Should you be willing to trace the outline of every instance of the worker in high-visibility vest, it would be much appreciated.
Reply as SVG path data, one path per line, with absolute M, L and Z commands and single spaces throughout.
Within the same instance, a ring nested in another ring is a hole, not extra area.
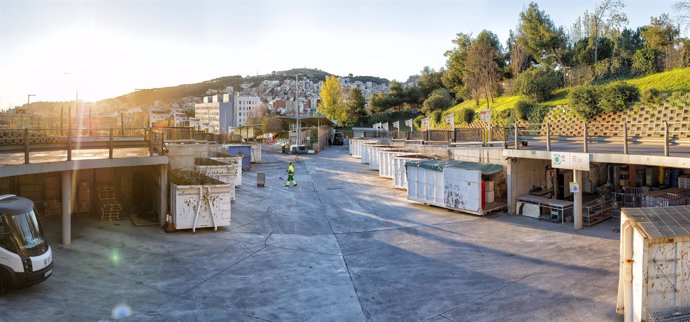
M 288 175 L 285 185 L 287 187 L 288 187 L 290 182 L 292 182 L 293 186 L 297 186 L 297 184 L 295 180 L 294 179 L 295 168 L 291 161 L 289 163 L 287 171 Z

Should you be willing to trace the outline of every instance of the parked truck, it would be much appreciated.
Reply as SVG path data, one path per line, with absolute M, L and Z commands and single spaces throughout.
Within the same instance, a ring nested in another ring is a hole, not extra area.
M 52 275 L 53 268 L 52 251 L 45 238 L 34 208 L 32 200 L 9 194 L 0 196 L 0 294 L 9 289 L 19 287 L 25 287 L 42 282 Z

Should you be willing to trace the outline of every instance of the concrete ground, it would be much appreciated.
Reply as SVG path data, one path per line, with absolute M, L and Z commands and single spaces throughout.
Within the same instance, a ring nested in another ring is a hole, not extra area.
M 482 218 L 408 202 L 403 191 L 391 189 L 391 180 L 381 178 L 347 154 L 347 148 L 338 147 L 296 163 L 298 187 L 285 188 L 279 178 L 285 172 L 288 156 L 265 152 L 263 163 L 246 173 L 232 210 L 233 226 L 217 231 L 205 230 L 167 234 L 157 227 L 133 227 L 126 219 L 112 224 L 89 217 L 74 216 L 73 244 L 67 248 L 59 244 L 59 217 L 47 217 L 44 225 L 53 244 L 55 264 L 53 277 L 41 284 L 0 297 L 0 321 L 90 321 L 111 319 L 114 308 L 129 308 L 131 315 L 127 320 L 166 321 L 284 321 L 514 321 L 537 320 L 602 321 L 621 320 L 615 313 L 618 238 L 608 222 L 577 232 L 569 225 L 541 222 L 531 218 L 501 215 Z M 267 173 L 267 186 L 259 189 L 255 186 L 256 172 Z

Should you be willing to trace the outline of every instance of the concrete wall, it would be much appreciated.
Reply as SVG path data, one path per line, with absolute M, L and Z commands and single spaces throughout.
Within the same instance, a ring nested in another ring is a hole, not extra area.
M 169 151 L 167 155 L 169 162 L 168 164 L 169 170 L 180 170 L 193 171 L 195 158 L 207 158 L 210 150 L 220 152 L 219 145 L 203 143 L 201 144 L 168 144 L 166 145 Z

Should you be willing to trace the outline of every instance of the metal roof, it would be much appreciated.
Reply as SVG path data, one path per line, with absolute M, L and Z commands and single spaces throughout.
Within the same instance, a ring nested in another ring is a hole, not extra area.
M 0 213 L 21 214 L 25 213 L 28 211 L 33 209 L 34 205 L 32 201 L 26 198 L 16 196 L 13 196 L 0 199 Z
M 623 208 L 623 213 L 632 221 L 636 223 L 636 226 L 643 230 L 646 235 L 651 239 L 656 239 L 679 238 L 683 237 L 690 238 L 690 206 L 661 207 L 631 208 Z

